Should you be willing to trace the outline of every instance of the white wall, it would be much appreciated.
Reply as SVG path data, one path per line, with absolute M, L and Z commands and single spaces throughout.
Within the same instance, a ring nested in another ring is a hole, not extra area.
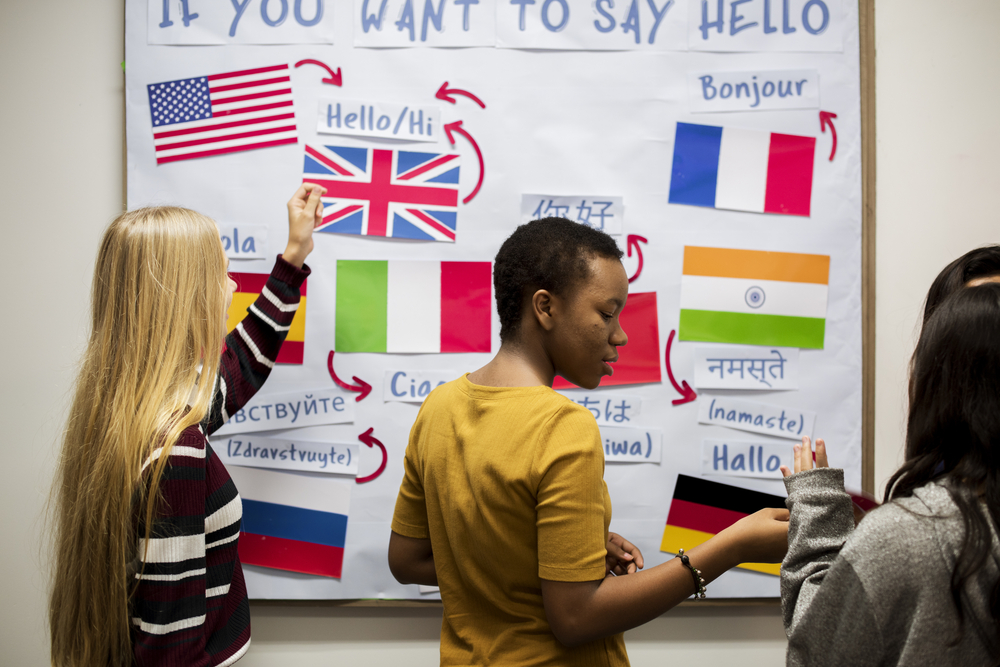
M 7 430 L 0 449 L 7 463 L 0 494 L 3 537 L 0 541 L 0 664 L 37 666 L 46 662 L 44 547 L 41 522 L 76 360 L 83 346 L 89 281 L 99 233 L 121 209 L 123 0 L 72 2 L 1 0 L 0 13 L 0 199 L 4 204 L 2 233 L 5 325 L 0 333 L 5 354 L 0 417 Z M 1000 5 L 986 0 L 958 0 L 946 5 L 928 0 L 879 0 L 877 7 L 878 206 L 877 211 L 876 478 L 881 486 L 899 459 L 906 364 L 923 295 L 937 271 L 956 256 L 978 244 L 1000 241 L 992 205 L 1000 174 L 996 160 L 1000 138 L 992 113 L 1000 99 L 994 84 L 1000 73 L 1000 45 L 989 30 L 1000 23 Z M 334 660 L 366 665 L 436 665 L 440 610 L 356 609 L 301 605 L 254 605 L 254 645 L 243 664 L 251 666 L 284 664 L 325 665 Z M 681 608 L 626 636 L 633 665 L 781 665 L 785 643 L 777 607 Z

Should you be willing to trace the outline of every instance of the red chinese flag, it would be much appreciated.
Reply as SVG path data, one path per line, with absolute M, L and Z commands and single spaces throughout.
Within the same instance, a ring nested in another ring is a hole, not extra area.
M 628 344 L 618 348 L 619 360 L 613 364 L 614 374 L 603 378 L 599 386 L 610 386 L 662 382 L 658 325 L 656 292 L 651 292 L 629 294 L 627 303 L 620 316 L 620 323 L 628 338 Z M 553 382 L 553 389 L 567 389 L 577 387 L 558 375 Z

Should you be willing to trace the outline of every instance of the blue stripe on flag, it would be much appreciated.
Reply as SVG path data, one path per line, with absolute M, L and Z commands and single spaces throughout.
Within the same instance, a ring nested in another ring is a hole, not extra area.
M 427 180 L 428 183 L 444 183 L 455 184 L 459 183 L 459 167 L 455 168 L 443 173 L 438 176 Z
M 305 155 L 304 162 L 304 173 L 314 174 L 329 175 L 335 173 L 328 167 L 321 164 L 312 157 L 308 155 Z
M 352 164 L 360 170 L 364 172 L 367 168 L 367 149 L 362 148 L 331 146 L 326 146 L 326 148 Z
M 331 513 L 253 500 L 242 498 L 243 514 L 241 530 L 253 534 L 289 539 L 344 548 L 348 517 L 341 514 Z
M 424 213 L 440 222 L 454 231 L 457 226 L 457 213 L 453 211 L 424 210 Z
M 676 128 L 672 171 L 669 198 L 669 203 L 714 207 L 715 203 L 719 159 L 723 127 L 692 124 L 678 122 Z
M 436 240 L 434 237 L 415 226 L 410 222 L 402 217 L 398 214 L 394 214 L 392 232 L 391 236 L 394 238 L 403 238 L 423 240 Z
M 440 154 L 434 153 L 428 153 L 399 150 L 397 160 L 397 174 L 401 174 L 413 168 L 440 157 Z

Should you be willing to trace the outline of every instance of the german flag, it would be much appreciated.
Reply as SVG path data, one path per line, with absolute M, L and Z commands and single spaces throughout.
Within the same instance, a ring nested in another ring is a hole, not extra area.
M 236 325 L 246 317 L 249 308 L 260 295 L 270 274 L 266 273 L 252 273 L 230 272 L 230 277 L 238 284 L 228 311 L 227 331 L 232 332 Z M 302 364 L 304 352 L 304 332 L 305 328 L 307 280 L 302 283 L 300 289 L 301 299 L 284 342 L 276 358 L 275 363 Z
M 677 480 L 661 544 L 661 552 L 677 553 L 680 548 L 687 550 L 703 543 L 740 519 L 765 507 L 785 508 L 785 498 L 681 474 Z M 743 563 L 738 567 L 775 575 L 780 575 L 780 564 Z

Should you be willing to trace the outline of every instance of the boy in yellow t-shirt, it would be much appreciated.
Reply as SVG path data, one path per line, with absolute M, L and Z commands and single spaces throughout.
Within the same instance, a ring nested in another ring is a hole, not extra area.
M 501 349 L 485 367 L 434 390 L 424 403 L 412 429 L 404 463 L 405 473 L 395 508 L 389 550 L 389 566 L 399 582 L 440 586 L 444 608 L 441 665 L 629 665 L 621 633 L 664 612 L 697 590 L 694 564 L 705 584 L 739 562 L 776 562 L 786 550 L 787 511 L 770 509 L 749 516 L 688 553 L 688 563 L 674 560 L 641 573 L 642 553 L 609 531 L 612 505 L 603 479 L 604 461 L 599 431 L 591 413 L 550 389 L 556 374 L 584 388 L 595 388 L 617 358 L 617 347 L 628 342 L 618 320 L 627 298 L 628 284 L 618 247 L 607 234 L 564 219 L 550 218 L 521 225 L 503 244 L 494 263 L 494 288 L 501 325 Z M 629 575 L 608 577 L 609 570 Z

